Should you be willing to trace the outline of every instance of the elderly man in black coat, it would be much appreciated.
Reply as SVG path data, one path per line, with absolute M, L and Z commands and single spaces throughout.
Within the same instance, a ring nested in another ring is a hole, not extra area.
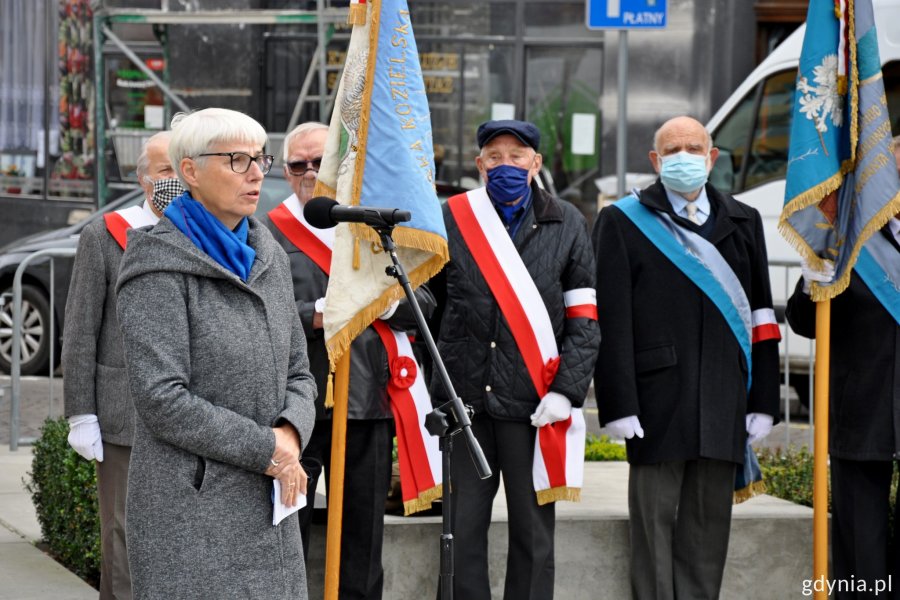
M 115 287 L 124 250 L 127 228 L 155 225 L 173 195 L 164 193 L 164 188 L 180 190 L 167 152 L 171 132 L 164 131 L 147 138 L 137 162 L 137 175 L 145 194 L 144 205 L 110 213 L 86 226 L 80 236 L 67 300 L 62 352 L 65 412 L 70 425 L 69 443 L 84 459 L 97 461 L 97 475 L 101 528 L 101 568 L 100 599 L 130 600 L 132 594 L 126 544 L 125 506 L 129 464 L 134 433 L 135 410 L 129 394 L 123 345 L 116 313 Z
M 343 509 L 339 590 L 341 598 L 377 600 L 382 597 L 384 574 L 382 560 L 385 503 L 391 479 L 393 425 L 391 404 L 387 391 L 389 375 L 388 354 L 380 335 L 370 326 L 354 340 L 350 348 L 351 358 L 344 486 L 346 499 Z M 325 124 L 309 122 L 299 125 L 285 138 L 284 149 L 285 174 L 294 193 L 267 216 L 266 223 L 289 257 L 296 305 L 307 341 L 310 367 L 319 389 L 316 405 L 316 426 L 303 455 L 304 468 L 312 475 L 308 491 L 308 506 L 299 513 L 305 554 L 309 546 L 310 525 L 316 486 L 315 476 L 330 465 L 332 437 L 331 409 L 325 405 L 329 364 L 323 329 L 324 298 L 329 279 L 327 272 L 335 229 L 318 229 L 304 220 L 303 208 L 312 195 L 328 132 Z M 404 300 L 382 315 L 381 320 L 397 330 L 410 330 L 416 327 L 413 311 Z M 429 316 L 436 305 L 427 286 L 420 286 L 415 293 L 423 312 Z
M 866 243 L 867 249 L 874 245 L 882 246 L 885 269 L 879 279 L 891 285 L 874 284 L 860 264 L 852 271 L 848 288 L 831 301 L 831 337 L 829 446 L 832 502 L 833 576 L 836 580 L 865 582 L 870 586 L 900 572 L 896 558 L 891 558 L 889 538 L 890 489 L 895 462 L 900 456 L 900 328 L 898 324 L 900 297 L 897 286 L 900 282 L 900 220 L 896 216 Z M 786 316 L 792 329 L 804 337 L 815 338 L 815 304 L 808 295 L 811 281 L 831 281 L 834 268 L 821 272 L 812 270 L 804 262 L 804 273 L 788 303 Z M 900 521 L 895 506 L 894 529 Z
M 743 464 L 747 440 L 765 436 L 771 427 L 778 408 L 778 328 L 774 318 L 761 218 L 757 211 L 716 190 L 706 179 L 718 153 L 703 125 L 688 116 L 668 120 L 656 133 L 650 159 L 661 180 L 601 211 L 592 234 L 597 260 L 597 308 L 603 338 L 594 378 L 600 421 L 614 434 L 627 438 L 631 532 L 631 580 L 634 598 L 718 598 L 727 551 L 736 465 Z
M 455 451 L 451 463 L 455 563 L 454 598 L 486 600 L 491 597 L 488 569 L 488 531 L 491 521 L 491 507 L 502 475 L 509 514 L 509 542 L 504 599 L 552 599 L 554 587 L 554 503 L 539 501 L 533 476 L 536 437 L 540 428 L 567 421 L 574 408 L 581 408 L 587 392 L 599 342 L 596 312 L 593 257 L 584 218 L 574 206 L 540 189 L 535 179 L 542 165 L 539 130 L 531 123 L 509 119 L 484 122 L 476 132 L 481 152 L 475 163 L 487 186 L 451 198 L 444 209 L 451 261 L 431 286 L 443 310 L 437 344 L 456 392 L 475 410 L 471 425 L 494 475 L 485 480 L 479 478 L 467 452 Z M 438 377 L 432 377 L 431 390 L 438 403 L 448 399 Z

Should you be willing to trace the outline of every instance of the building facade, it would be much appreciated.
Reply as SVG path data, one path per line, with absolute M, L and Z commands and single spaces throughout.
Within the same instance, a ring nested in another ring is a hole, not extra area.
M 96 29 L 107 27 L 191 109 L 222 105 L 249 113 L 272 133 L 273 150 L 292 121 L 328 120 L 326 98 L 336 85 L 350 30 L 335 22 L 277 25 L 235 23 L 160 24 L 97 20 L 107 9 L 185 11 L 228 10 L 247 11 L 340 8 L 347 0 L 84 0 L 6 0 L 0 4 L 0 62 L 0 145 L 0 212 L 17 215 L 13 222 L 0 223 L 0 244 L 33 231 L 63 225 L 134 184 L 133 168 L 141 140 L 166 122 L 180 108 L 107 36 L 98 37 Z M 597 209 L 598 177 L 615 174 L 616 156 L 618 33 L 586 28 L 586 0 L 410 0 L 410 9 L 430 103 L 439 178 L 454 185 L 477 185 L 475 129 L 480 122 L 492 118 L 524 118 L 541 127 L 543 160 L 558 192 L 591 218 Z M 704 122 L 774 44 L 805 17 L 805 1 L 668 0 L 667 29 L 628 32 L 627 169 L 639 172 L 651 171 L 646 157 L 655 127 L 672 115 L 688 113 Z M 319 41 L 326 40 L 323 74 L 311 74 L 304 103 L 297 102 Z M 11 67 L 27 59 L 38 68 Z M 102 182 L 97 183 L 98 163 L 102 164 Z M 99 145 L 93 138 L 98 130 L 104 133 Z M 97 38 L 104 43 L 99 51 L 92 45 Z

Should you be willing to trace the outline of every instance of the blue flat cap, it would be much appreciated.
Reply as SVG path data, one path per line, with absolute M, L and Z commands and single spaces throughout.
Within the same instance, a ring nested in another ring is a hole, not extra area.
M 479 148 L 483 148 L 490 140 L 499 135 L 504 134 L 512 135 L 524 144 L 531 147 L 538 152 L 540 141 L 540 133 L 536 126 L 530 122 L 517 120 L 492 120 L 483 123 L 478 127 L 477 134 L 477 140 Z

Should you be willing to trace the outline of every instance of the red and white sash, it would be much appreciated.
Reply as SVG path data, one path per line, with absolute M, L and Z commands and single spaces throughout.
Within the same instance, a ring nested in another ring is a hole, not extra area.
M 397 433 L 401 486 L 405 515 L 431 508 L 431 502 L 441 496 L 442 465 L 437 438 L 429 434 L 424 427 L 425 417 L 431 409 L 430 397 L 416 361 L 407 334 L 392 329 L 383 321 L 377 320 L 372 324 L 385 346 L 388 357 L 390 376 L 387 388 Z M 267 214 L 271 221 L 295 246 L 306 254 L 326 275 L 330 274 L 331 259 L 334 240 L 334 228 L 320 229 L 309 224 L 304 218 L 302 206 L 296 196 L 293 195 Z
M 559 354 L 551 320 L 539 291 L 483 187 L 451 198 L 448 204 L 465 242 L 509 325 L 539 399 L 546 395 L 559 367 Z M 562 500 L 578 501 L 583 480 L 584 447 L 586 430 L 582 409 L 573 409 L 569 419 L 540 427 L 535 442 L 533 473 L 534 486 L 539 504 Z M 567 318 L 597 318 L 595 289 L 584 288 L 563 292 Z
M 304 252 L 326 275 L 330 274 L 331 255 L 334 242 L 334 228 L 322 229 L 314 227 L 307 222 L 303 214 L 303 207 L 296 196 L 292 195 L 268 213 L 270 220 L 296 247 Z
M 104 219 L 107 229 L 123 250 L 126 248 L 127 238 L 127 232 L 129 229 L 155 225 L 160 220 L 151 210 L 146 200 L 141 206 L 134 206 L 105 214 Z
M 419 376 L 420 368 L 416 361 L 408 334 L 393 329 L 384 322 L 377 319 L 372 325 L 381 337 L 388 355 L 390 377 L 387 387 L 395 422 L 401 480 L 401 489 L 405 516 L 429 508 L 433 501 L 441 497 L 442 465 L 438 438 L 429 434 L 424 426 L 426 416 L 432 409 L 430 396 L 423 378 Z

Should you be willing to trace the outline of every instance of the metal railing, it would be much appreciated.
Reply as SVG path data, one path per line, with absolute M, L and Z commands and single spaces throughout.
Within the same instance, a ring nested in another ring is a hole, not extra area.
M 811 450 L 813 446 L 813 393 L 815 341 L 802 338 L 791 331 L 784 316 L 786 300 L 790 295 L 800 274 L 800 262 L 796 260 L 769 260 L 769 272 L 773 290 L 780 290 L 783 297 L 775 299 L 776 311 L 783 335 L 780 347 L 781 368 L 784 380 L 781 386 L 780 400 L 782 405 L 784 428 L 784 448 L 791 446 L 792 390 L 796 390 L 798 403 L 802 404 L 801 393 L 807 396 L 808 427 L 806 443 Z M 806 374 L 793 372 L 802 364 L 805 368 Z M 795 378 L 804 377 L 808 378 L 804 385 Z M 797 384 L 792 387 L 792 380 Z
M 12 306 L 13 324 L 11 351 L 11 365 L 10 369 L 11 381 L 10 430 L 10 451 L 16 451 L 20 442 L 24 444 L 33 443 L 33 439 L 19 439 L 19 428 L 21 396 L 21 347 L 23 331 L 22 298 L 22 280 L 27 266 L 41 258 L 49 258 L 50 275 L 49 280 L 49 315 L 46 334 L 49 344 L 49 379 L 48 418 L 53 418 L 53 389 L 55 350 L 55 283 L 54 258 L 59 257 L 72 258 L 75 254 L 75 248 L 43 249 L 27 256 L 19 265 L 15 273 L 13 283 L 13 302 Z

